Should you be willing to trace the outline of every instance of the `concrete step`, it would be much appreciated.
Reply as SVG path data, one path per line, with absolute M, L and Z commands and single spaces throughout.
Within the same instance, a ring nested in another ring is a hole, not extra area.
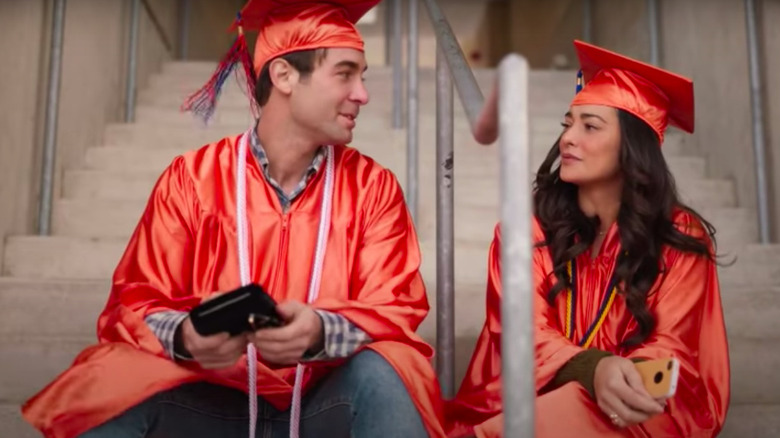
M 181 112 L 176 109 L 157 106 L 139 105 L 136 110 L 136 123 L 143 125 L 160 125 L 186 127 L 193 129 L 232 129 L 237 132 L 241 132 L 248 128 L 253 120 L 252 112 L 244 109 L 219 108 L 205 124 L 202 120 L 189 113 Z M 375 104 L 362 108 L 357 120 L 357 126 L 361 127 L 373 119 L 384 129 L 390 129 L 390 121 L 391 109 L 384 105 Z M 551 129 L 555 128 L 559 129 L 566 107 L 561 104 L 562 110 L 530 111 L 531 125 L 538 124 L 546 124 Z M 420 107 L 419 126 L 435 126 L 435 107 L 431 104 L 427 104 Z M 462 109 L 454 109 L 454 124 L 468 126 L 468 120 Z
M 106 279 L 110 278 L 127 244 L 127 238 L 88 238 L 57 236 L 48 237 L 32 236 L 14 236 L 7 239 L 4 257 L 3 275 L 23 278 L 46 279 Z M 745 286 L 756 287 L 776 285 L 780 274 L 780 246 L 743 245 L 731 250 L 727 261 L 736 256 L 738 260 L 733 265 L 720 267 L 720 281 L 723 286 Z M 472 240 L 456 236 L 456 257 L 460 260 L 457 281 L 461 284 L 484 284 L 488 245 L 492 236 L 492 227 L 485 227 L 487 236 L 471 235 Z M 424 260 L 433 262 L 435 255 L 432 233 L 426 233 L 431 235 L 420 242 Z M 427 280 L 435 279 L 435 267 L 425 264 L 422 269 Z M 483 240 L 475 242 L 474 238 Z
M 147 149 L 124 146 L 89 148 L 85 159 L 87 170 L 65 170 L 63 193 L 65 198 L 94 198 L 145 200 L 161 172 L 177 155 L 185 153 L 190 149 L 182 148 Z M 499 183 L 496 169 L 499 160 L 493 147 L 478 149 L 471 145 L 457 144 L 456 149 L 457 158 L 454 164 L 456 197 L 477 206 L 489 206 L 498 204 Z M 736 197 L 732 181 L 704 179 L 705 167 L 704 159 L 698 157 L 672 156 L 667 160 L 672 173 L 681 177 L 677 182 L 684 201 L 698 206 L 727 207 L 736 206 Z M 365 152 L 396 174 L 403 187 L 406 183 L 406 157 L 396 144 L 383 148 L 375 147 Z M 434 196 L 436 158 L 434 152 L 421 152 L 418 164 L 421 197 Z M 533 151 L 531 169 L 537 169 L 546 153 L 539 144 Z
M 163 64 L 161 71 L 157 76 L 179 77 L 186 76 L 194 76 L 197 80 L 210 77 L 216 68 L 218 63 L 205 61 L 171 61 Z M 528 78 L 532 82 L 539 82 L 543 85 L 547 85 L 564 82 L 576 77 L 576 70 L 571 70 L 532 69 Z M 496 69 L 490 68 L 471 68 L 476 80 L 481 84 L 489 84 L 496 78 Z M 392 76 L 392 67 L 381 65 L 370 65 L 366 77 L 391 80 Z M 418 75 L 421 80 L 433 80 L 435 76 L 435 68 L 420 68 Z
M 227 136 L 237 135 L 249 127 L 238 128 L 234 127 L 225 128 L 194 126 L 171 126 L 156 124 L 134 124 L 110 124 L 106 127 L 103 144 L 107 146 L 131 146 L 143 148 L 171 148 L 194 149 Z M 407 136 L 405 129 L 395 130 L 390 129 L 390 117 L 378 121 L 364 124 L 362 119 L 356 128 L 353 144 L 360 148 L 369 147 L 376 139 L 377 126 L 382 127 L 383 138 L 392 138 L 401 150 L 406 151 Z M 531 125 L 531 141 L 534 149 L 549 150 L 556 141 L 561 131 L 560 124 L 548 122 Z M 671 129 L 667 134 L 662 150 L 666 156 L 683 155 L 690 136 Z M 429 138 L 436 124 L 421 126 L 419 139 L 420 151 L 435 150 L 435 139 Z M 455 126 L 454 138 L 461 141 L 472 138 L 467 124 L 458 122 Z
M 136 171 L 159 173 L 167 167 L 175 157 L 188 151 L 193 148 L 141 148 L 125 146 L 88 147 L 85 158 L 85 169 L 92 170 Z M 498 151 L 493 148 L 479 148 L 469 141 L 455 143 L 455 168 L 456 178 L 460 175 L 471 175 L 481 177 L 491 177 L 498 173 Z M 399 144 L 391 138 L 371 142 L 370 146 L 360 147 L 361 151 L 396 173 L 402 182 L 405 178 L 406 158 Z M 690 180 L 695 179 L 704 179 L 706 174 L 706 162 L 702 157 L 684 156 L 669 156 L 666 160 L 671 172 L 680 179 Z M 426 150 L 420 154 L 418 163 L 421 178 L 425 177 L 434 178 L 436 162 L 435 151 Z M 543 160 L 547 150 L 544 144 L 537 144 L 532 151 L 530 167 L 534 172 Z
M 160 176 L 160 172 L 125 172 L 93 170 L 64 171 L 63 198 L 67 200 L 76 199 L 139 201 L 144 202 L 148 199 L 152 189 Z
M 236 136 L 246 131 L 248 125 L 240 129 L 204 128 L 191 129 L 179 126 L 161 126 L 157 124 L 122 124 L 108 126 L 103 146 L 136 148 L 142 151 L 153 149 L 179 149 L 183 151 L 196 149 L 205 144 L 230 136 Z M 355 130 L 351 144 L 364 152 L 373 151 L 385 152 L 388 148 L 406 157 L 407 141 L 407 134 L 405 130 L 390 130 L 387 120 L 374 118 L 361 121 Z M 477 144 L 474 140 L 468 124 L 460 124 L 454 128 L 454 145 L 456 152 L 464 153 L 459 149 L 469 147 L 468 153 L 487 153 L 491 156 L 499 154 L 497 146 L 491 145 L 487 147 Z M 540 157 L 544 157 L 558 138 L 559 130 L 548 131 L 543 130 L 531 132 L 531 149 Z M 418 137 L 420 156 L 434 156 L 436 140 L 435 124 L 420 125 Z M 679 155 L 673 146 L 664 152 L 668 155 Z M 378 131 L 384 134 L 378 136 Z
M 677 181 L 678 189 L 682 202 L 695 208 L 729 208 L 736 207 L 736 197 L 733 182 L 726 180 L 698 179 L 682 179 Z M 455 206 L 470 206 L 483 208 L 498 209 L 500 204 L 500 183 L 495 175 L 488 177 L 477 178 L 471 175 L 461 175 L 456 168 L 455 189 Z M 420 203 L 433 202 L 435 195 L 435 182 L 429 175 L 420 186 Z
M 38 335 L 41 331 L 39 326 L 38 330 L 21 337 L 3 336 L 0 341 L 0 402 L 21 402 L 39 390 L 70 365 L 74 357 L 84 348 L 93 343 L 90 337 L 51 335 Z M 732 404 L 780 403 L 780 381 L 772 377 L 776 368 L 780 363 L 780 351 L 776 348 L 780 338 L 776 336 L 758 339 L 745 338 L 731 334 L 730 339 L 732 381 Z M 484 294 L 474 293 L 461 294 L 456 301 L 456 361 L 459 381 L 467 365 L 476 339 L 484 321 Z M 433 309 L 417 331 L 431 344 L 435 346 L 435 299 L 431 299 Z M 742 304 L 736 294 L 724 293 L 724 302 L 727 324 L 734 326 L 734 321 L 729 318 L 731 306 Z M 51 316 L 52 312 L 42 312 L 39 307 L 30 313 L 40 318 Z M 756 314 L 769 318 L 777 316 L 775 305 L 774 312 L 766 311 Z M 760 302 L 752 301 L 758 313 Z M 77 312 L 84 323 L 88 318 Z M 53 327 L 42 332 L 54 332 Z M 70 304 L 68 308 L 79 309 Z
M 719 268 L 721 286 L 726 287 L 730 285 L 747 285 L 753 287 L 780 285 L 780 245 L 771 245 L 751 244 L 742 248 L 731 250 L 724 248 L 718 250 L 721 255 L 718 262 L 724 265 Z
M 567 110 L 573 96 L 571 88 L 567 87 L 563 88 L 548 89 L 532 86 L 529 90 L 529 109 L 532 114 L 543 114 L 562 118 Z M 138 104 L 144 106 L 153 106 L 158 108 L 178 111 L 194 89 L 181 89 L 176 85 L 164 85 L 156 84 L 146 89 L 139 94 Z M 392 110 L 392 89 L 390 83 L 378 83 L 374 80 L 368 78 L 366 85 L 369 96 L 369 103 L 360 110 L 376 114 L 389 114 Z M 223 91 L 217 103 L 217 112 L 249 111 L 251 101 L 244 91 L 236 87 L 229 87 Z M 418 98 L 420 112 L 430 112 L 436 105 L 435 87 L 432 81 L 430 84 L 421 83 Z M 463 115 L 463 107 L 456 90 L 454 100 L 454 111 Z M 491 92 L 490 88 L 483 88 L 483 93 L 486 97 Z
M 738 208 L 707 208 L 697 210 L 702 216 L 713 224 L 717 231 L 716 238 L 719 245 L 719 251 L 732 251 L 740 248 L 747 244 L 757 242 L 758 237 L 757 226 L 754 213 L 748 209 Z M 489 243 L 492 239 L 494 226 L 499 220 L 500 215 L 498 208 L 473 208 L 459 209 L 456 204 L 455 221 L 455 237 L 460 241 L 481 244 Z M 435 209 L 431 208 L 419 208 L 416 227 L 421 239 L 434 238 L 436 227 Z
M 106 301 L 110 291 L 110 280 L 55 280 L 0 277 L 0 337 L 48 337 L 88 338 L 94 337 L 96 320 Z M 780 287 L 751 288 L 726 286 L 722 291 L 723 308 L 729 337 L 733 339 L 757 340 L 779 338 L 774 322 L 780 315 Z M 477 336 L 483 324 L 485 315 L 485 292 L 487 256 L 486 250 L 485 260 L 481 267 L 463 257 L 456 257 L 456 332 L 458 336 Z M 418 331 L 424 336 L 435 339 L 436 278 L 435 267 L 437 261 L 426 252 L 422 268 L 432 309 L 428 317 Z M 478 271 L 468 276 L 461 275 L 470 269 Z
M 0 422 L 4 435 L 10 438 L 40 438 L 41 434 L 22 418 L 21 411 L 21 405 L 17 403 L 0 403 Z
M 780 435 L 780 404 L 742 404 L 732 403 L 729 409 L 725 425 L 719 436 L 725 438 L 773 438 Z M 3 427 L 4 436 L 16 438 L 32 438 L 41 436 L 39 432 L 35 430 L 21 417 L 20 402 L 0 403 L 0 423 Z M 473 349 L 473 340 L 468 340 L 457 339 L 456 346 L 456 385 L 460 383 Z
M 13 338 L 57 336 L 85 338 L 95 337 L 97 317 L 104 307 L 110 292 L 110 282 L 106 280 L 64 280 L 28 279 L 8 277 L 0 277 L 0 337 L 9 337 Z
M 65 199 L 56 200 L 53 209 L 52 229 L 55 235 L 90 237 L 129 237 L 142 214 L 156 179 L 153 172 L 134 172 L 138 177 L 127 177 L 127 172 L 97 171 L 83 171 L 66 177 Z M 458 229 L 479 228 L 478 235 L 488 235 L 498 217 L 499 207 L 499 190 L 496 182 L 474 176 L 468 175 L 457 178 L 455 194 L 455 215 L 465 218 L 458 221 Z M 694 180 L 683 184 L 682 198 L 695 208 L 713 211 L 716 217 L 711 220 L 720 223 L 725 220 L 732 226 L 741 221 L 746 224 L 739 228 L 729 228 L 724 235 L 725 240 L 731 242 L 729 234 L 739 232 L 742 237 L 754 237 L 754 228 L 745 222 L 753 219 L 734 217 L 732 212 L 736 203 L 732 185 L 729 181 L 707 180 Z M 427 233 L 433 225 L 431 221 L 435 216 L 436 195 L 433 182 L 422 179 L 419 197 L 419 212 L 418 231 Z M 105 195 L 97 197 L 91 195 Z
M 127 239 L 111 239 L 31 236 L 8 237 L 6 244 L 2 276 L 38 279 L 106 279 L 110 278 L 127 244 Z
M 86 347 L 96 342 L 89 338 L 80 339 L 59 337 L 48 337 L 36 338 L 29 336 L 21 338 L 12 338 L 4 337 L 0 339 L 0 402 L 16 402 L 21 403 L 42 389 L 64 370 L 72 364 L 74 358 Z
M 225 137 L 239 134 L 249 128 L 249 125 L 240 131 L 232 128 L 194 127 L 186 127 L 129 123 L 115 123 L 106 125 L 103 138 L 103 146 L 130 146 L 148 149 L 167 148 L 195 149 L 203 145 L 220 140 Z
M 724 427 L 719 436 L 723 438 L 775 438 L 780 436 L 780 404 L 732 404 L 729 409 Z
M 780 339 L 775 322 L 780 316 L 780 286 L 768 287 L 733 287 L 725 286 L 721 291 L 722 302 L 728 337 L 736 342 L 744 340 Z
M 150 76 L 148 89 L 175 90 L 185 92 L 199 89 L 211 77 L 217 65 L 210 69 L 205 68 L 187 73 L 181 73 L 164 70 L 160 73 Z M 549 93 L 559 91 L 561 96 L 573 96 L 576 79 L 576 72 L 564 70 L 535 70 L 529 71 L 529 89 L 540 89 Z M 370 66 L 368 70 L 364 75 L 367 88 L 392 89 L 392 68 L 383 66 Z M 492 87 L 496 80 L 496 70 L 477 68 L 472 71 L 479 87 L 484 93 Z M 418 70 L 419 89 L 421 93 L 433 88 L 435 80 L 435 69 L 429 68 L 422 68 Z M 241 86 L 235 79 L 231 78 L 225 85 L 225 91 L 239 92 Z
M 776 371 L 780 365 L 780 338 L 775 337 L 770 339 L 748 339 L 731 337 L 729 341 L 729 352 L 731 364 L 731 402 L 737 404 L 755 404 L 780 403 L 780 379 L 776 379 Z
M 767 291 L 759 289 L 739 292 L 732 290 L 722 290 L 724 314 L 728 331 L 731 368 L 731 404 L 780 403 L 780 380 L 774 378 L 775 371 L 780 362 L 780 337 L 775 328 L 773 322 L 780 318 L 780 288 Z M 485 320 L 485 292 L 478 293 L 473 287 L 469 294 L 460 289 L 456 291 L 455 311 L 456 333 L 458 339 L 477 339 Z M 436 301 L 434 287 L 428 291 L 432 305 L 431 311 L 418 331 L 427 339 L 436 339 Z M 462 345 L 462 349 L 470 350 L 474 346 Z M 764 305 L 769 302 L 773 303 L 769 306 Z M 457 356 L 461 357 L 461 352 L 457 352 Z

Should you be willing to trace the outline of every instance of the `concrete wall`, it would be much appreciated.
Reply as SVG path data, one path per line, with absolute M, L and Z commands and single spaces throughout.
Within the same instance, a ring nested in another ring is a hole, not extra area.
M 46 93 L 48 81 L 48 62 L 53 0 L 26 0 L 22 1 L 0 1 L 0 56 L 7 62 L 0 72 L 0 151 L 0 199 L 4 207 L 0 210 L 0 255 L 3 238 L 11 234 L 35 233 Z M 130 11 L 130 2 L 123 0 L 69 0 L 66 7 L 59 115 L 57 135 L 57 154 L 55 180 L 55 197 L 58 192 L 62 169 L 79 165 L 83 160 L 85 148 L 101 143 L 105 124 L 122 120 L 124 112 L 127 51 Z M 138 85 L 143 88 L 150 74 L 159 69 L 162 62 L 170 58 L 147 14 L 142 7 L 138 51 Z M 169 40 L 176 41 L 177 0 L 149 0 L 149 4 L 165 30 Z
M 526 57 L 532 68 L 549 68 L 553 67 L 555 55 L 563 55 L 569 63 L 576 63 L 573 47 L 571 43 L 572 39 L 580 37 L 582 30 L 582 2 L 578 0 L 512 0 L 509 5 L 510 25 L 508 32 L 511 50 L 520 53 Z
M 41 77 L 40 61 L 43 55 L 42 47 L 45 40 L 43 32 L 45 9 L 43 1 L 37 0 L 22 1 L 0 1 L 0 54 L 6 62 L 0 70 L 0 155 L 0 237 L 11 231 L 19 232 L 31 228 L 35 201 L 31 185 L 35 181 L 32 175 L 37 174 L 37 150 L 41 140 L 39 119 L 41 95 L 40 91 Z M 0 238 L 0 251 L 1 256 L 3 239 Z
M 776 81 L 780 76 L 780 27 L 771 24 L 780 21 L 780 2 L 774 1 L 764 1 L 762 14 L 763 30 L 763 54 L 765 62 L 765 69 L 763 77 L 766 91 L 764 96 L 766 109 L 765 120 L 770 128 L 767 132 L 767 149 L 768 169 L 770 173 L 770 199 L 772 203 L 772 213 L 774 228 L 773 238 L 775 242 L 780 242 L 780 89 L 776 85 Z
M 233 41 L 235 34 L 227 31 L 235 18 L 237 13 L 242 7 L 245 2 L 244 0 L 222 0 L 218 2 L 213 0 L 189 0 L 190 6 L 190 23 L 188 31 L 188 48 L 187 55 L 188 59 L 215 61 L 221 58 L 227 51 Z
M 696 93 L 696 131 L 692 138 L 693 149 L 708 158 L 709 170 L 711 176 L 732 179 L 736 182 L 739 205 L 756 209 L 756 187 L 754 179 L 755 162 L 751 146 L 751 122 L 747 46 L 745 24 L 744 3 L 730 0 L 710 0 L 704 8 L 701 2 L 682 2 L 668 1 L 662 2 L 661 20 L 664 24 L 662 36 L 662 62 L 665 67 L 691 77 L 694 81 Z

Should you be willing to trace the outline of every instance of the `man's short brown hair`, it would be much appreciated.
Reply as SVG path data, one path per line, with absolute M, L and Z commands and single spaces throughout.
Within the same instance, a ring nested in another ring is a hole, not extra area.
M 327 55 L 327 48 L 321 48 L 292 52 L 274 59 L 282 59 L 288 62 L 294 69 L 300 73 L 301 79 L 305 79 L 309 77 L 316 67 L 324 60 Z M 265 106 L 269 99 L 273 85 L 270 76 L 269 68 L 271 60 L 264 65 L 256 83 L 255 94 L 256 101 L 260 107 Z

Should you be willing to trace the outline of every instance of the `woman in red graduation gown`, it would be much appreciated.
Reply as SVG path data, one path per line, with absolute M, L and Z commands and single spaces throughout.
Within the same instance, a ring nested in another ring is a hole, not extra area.
M 717 276 L 713 228 L 693 210 L 681 203 L 660 148 L 668 122 L 690 133 L 693 129 L 693 85 L 687 79 L 585 43 L 575 42 L 585 83 L 564 118 L 562 134 L 539 169 L 534 191 L 533 255 L 535 338 L 536 437 L 714 437 L 723 425 L 729 401 L 729 359 Z M 455 399 L 446 408 L 449 436 L 502 437 L 500 304 L 501 300 L 500 231 L 498 227 L 490 250 L 487 295 L 487 318 L 465 378 Z M 649 396 L 635 367 L 635 361 L 674 357 L 681 363 L 676 394 L 664 401 Z

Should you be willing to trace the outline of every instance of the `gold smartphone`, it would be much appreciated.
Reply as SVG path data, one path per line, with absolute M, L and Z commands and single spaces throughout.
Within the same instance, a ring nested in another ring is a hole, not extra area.
M 676 391 L 679 374 L 679 360 L 672 358 L 665 358 L 636 363 L 635 366 L 641 375 L 645 387 L 651 396 L 656 399 L 666 399 L 672 397 Z

